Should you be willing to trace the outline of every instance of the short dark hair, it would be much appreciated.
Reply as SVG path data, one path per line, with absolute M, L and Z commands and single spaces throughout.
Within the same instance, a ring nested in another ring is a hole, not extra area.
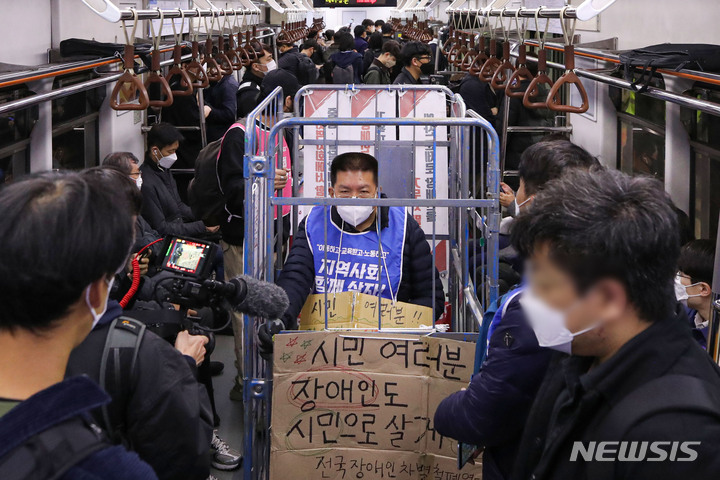
M 173 125 L 165 122 L 153 124 L 147 135 L 147 139 L 148 151 L 153 147 L 157 147 L 158 149 L 162 149 L 176 142 L 181 142 L 185 139 L 178 129 Z
M 378 27 L 381 27 L 385 25 L 385 22 L 381 19 L 377 20 L 375 22 L 376 29 Z
M 265 56 L 266 53 L 274 54 L 272 48 L 268 45 L 264 43 L 255 40 L 250 43 L 249 48 L 256 54 L 250 64 L 256 63 L 260 63 L 260 58 Z
M 375 22 L 369 19 L 364 19 L 361 23 L 361 25 L 365 27 L 374 26 L 375 24 Z
M 391 24 L 389 23 L 384 23 L 382 26 L 382 33 L 383 35 L 392 34 L 393 32 L 393 28 Z
M 354 49 L 354 40 L 351 34 L 344 32 L 340 32 L 336 34 L 334 43 L 336 43 L 338 47 L 339 51 L 343 52 L 344 51 L 349 51 Z
M 81 173 L 84 177 L 90 179 L 95 178 L 107 185 L 107 190 L 120 195 L 117 197 L 127 204 L 128 211 L 132 215 L 139 216 L 141 212 L 143 197 L 135 182 L 121 169 L 115 166 L 105 165 L 98 167 L 94 167 L 83 170 Z
M 382 53 L 389 53 L 398 60 L 401 57 L 400 46 L 398 42 L 393 40 L 389 40 L 384 43 L 382 47 Z
M 326 40 L 328 40 L 328 41 L 334 38 L 335 32 L 335 31 L 331 29 L 327 29 L 323 34 Z
M 348 152 L 339 155 L 334 158 L 331 164 L 331 185 L 334 186 L 336 182 L 338 172 L 359 171 L 365 172 L 369 171 L 373 173 L 373 178 L 376 185 L 378 185 L 378 161 L 371 155 L 359 152 Z
M 678 261 L 678 269 L 691 278 L 692 283 L 704 282 L 712 285 L 713 277 L 716 245 L 714 241 L 706 239 L 691 240 L 681 248 L 680 255 Z
M 428 55 L 432 55 L 432 52 L 430 48 L 427 44 L 417 41 L 410 41 L 402 48 L 401 55 L 404 65 L 407 66 L 411 64 L 413 58 Z
M 87 287 L 98 280 L 113 275 L 126 261 L 133 239 L 133 226 L 132 219 L 126 208 L 118 208 L 117 195 L 107 189 L 107 183 L 72 172 L 48 172 L 22 178 L 0 190 L 0 250 L 3 256 L 0 266 L 0 295 L 3 307 L 0 311 L 0 329 L 23 329 L 39 333 L 52 327 L 55 321 L 68 314 L 69 307 L 79 300 Z
M 518 176 L 524 181 L 526 195 L 534 195 L 549 181 L 559 177 L 570 168 L 601 168 L 598 160 L 581 147 L 565 140 L 558 140 L 550 142 L 539 142 L 528 147 L 522 154 L 518 169 Z
M 103 160 L 101 165 L 105 166 L 110 166 L 118 169 L 127 176 L 131 175 L 132 171 L 132 164 L 138 165 L 140 162 L 134 154 L 130 152 L 116 152 L 108 154 Z
M 293 99 L 301 87 L 297 78 L 297 77 L 290 72 L 280 68 L 269 72 L 264 76 L 260 88 L 260 92 L 258 98 L 258 102 L 260 102 L 266 98 L 277 86 L 282 87 L 283 93 L 283 99 L 290 95 Z
M 353 30 L 355 38 L 356 37 L 362 37 L 362 35 L 366 34 L 366 30 L 365 26 L 361 24 L 362 25 L 356 25 Z
M 676 303 L 673 286 L 680 249 L 677 219 L 672 202 L 659 181 L 646 176 L 632 177 L 615 170 L 598 170 L 593 172 L 575 169 L 548 183 L 528 208 L 515 219 L 511 233 L 511 242 L 522 257 L 529 258 L 537 248 L 546 244 L 549 248 L 549 255 L 558 266 L 569 273 L 581 294 L 602 278 L 614 278 L 623 284 L 629 299 L 642 319 L 649 321 L 666 319 L 672 314 Z
M 370 49 L 375 50 L 379 50 L 381 49 L 383 45 L 382 34 L 379 32 L 375 32 L 370 35 L 370 36 L 368 40 L 368 45 Z
M 301 45 L 300 50 L 304 50 L 310 48 L 314 48 L 317 52 L 320 48 L 319 45 L 316 40 L 308 38 L 305 42 Z

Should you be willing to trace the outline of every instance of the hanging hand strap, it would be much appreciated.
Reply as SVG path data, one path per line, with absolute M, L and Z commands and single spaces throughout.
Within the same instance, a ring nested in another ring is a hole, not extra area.
M 128 37 L 125 21 L 123 21 L 122 25 L 126 43 L 124 50 L 123 60 L 124 73 L 121 75 L 111 93 L 110 102 L 110 107 L 115 110 L 121 111 L 130 110 L 145 110 L 149 105 L 149 98 L 146 90 L 141 80 L 134 72 L 134 41 L 138 20 L 138 15 L 136 9 L 131 9 L 134 19 L 132 33 Z M 119 99 L 121 94 L 124 99 Z M 137 104 L 134 100 L 138 100 Z
M 547 101 L 547 105 L 550 110 L 567 113 L 585 113 L 589 108 L 589 102 L 587 93 L 581 81 L 575 72 L 574 51 L 573 43 L 576 19 L 572 19 L 570 28 L 566 27 L 565 14 L 568 7 L 564 7 L 560 14 L 562 29 L 565 40 L 565 63 L 566 71 L 552 87 L 548 95 Z M 578 107 L 562 103 L 559 97 L 560 89 L 566 85 L 575 85 L 581 97 L 582 104 Z

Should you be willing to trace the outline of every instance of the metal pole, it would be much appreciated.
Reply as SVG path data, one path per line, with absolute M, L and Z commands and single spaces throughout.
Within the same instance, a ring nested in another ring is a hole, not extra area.
M 570 7 L 563 12 L 564 8 L 540 8 L 532 9 L 523 8 L 515 9 L 491 9 L 488 11 L 482 9 L 472 10 L 467 9 L 459 10 L 446 10 L 449 16 L 457 15 L 461 16 L 468 15 L 477 15 L 484 16 L 514 18 L 518 16 L 522 18 L 535 18 L 536 14 L 539 18 L 560 19 L 562 14 L 563 18 L 567 18 L 572 19 L 577 18 L 577 9 Z
M 160 12 L 164 19 L 173 18 L 181 18 L 183 15 L 185 18 L 210 17 L 218 17 L 242 15 L 251 15 L 259 12 L 247 9 L 236 9 L 214 10 L 202 9 L 182 10 L 182 15 L 180 10 L 176 9 L 144 10 L 137 10 L 133 11 L 129 9 L 120 11 L 120 21 L 128 21 L 135 20 L 135 13 L 138 20 L 147 20 L 160 19 Z
M 657 99 L 676 104 L 695 110 L 699 110 L 712 115 L 720 116 L 720 104 L 697 99 L 686 95 L 670 92 L 654 87 L 649 87 L 643 94 Z M 580 77 L 587 78 L 605 84 L 628 90 L 633 90 L 631 83 L 625 80 L 596 72 L 577 69 L 574 72 Z M 552 68 L 565 70 L 565 66 L 558 63 L 548 61 L 547 65 Z M 526 56 L 527 61 L 537 63 L 537 57 Z M 512 56 L 517 57 L 517 53 L 511 53 Z
M 68 96 L 105 85 L 113 82 L 119 79 L 122 73 L 117 73 L 64 87 L 42 94 L 37 95 L 6 103 L 0 105 L 0 114 L 20 110 L 45 102 Z M 161 62 L 161 66 L 172 65 L 174 60 L 170 59 L 165 61 Z M 145 66 L 138 68 L 138 74 L 148 71 Z M 191 55 L 182 56 L 182 60 L 189 60 Z

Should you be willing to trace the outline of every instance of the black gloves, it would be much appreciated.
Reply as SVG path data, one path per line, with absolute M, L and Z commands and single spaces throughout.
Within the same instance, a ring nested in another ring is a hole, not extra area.
M 258 327 L 258 341 L 259 339 L 258 349 L 261 357 L 268 361 L 272 359 L 273 351 L 273 336 L 281 331 L 285 330 L 285 326 L 282 320 L 278 319 L 273 320 L 269 320 Z

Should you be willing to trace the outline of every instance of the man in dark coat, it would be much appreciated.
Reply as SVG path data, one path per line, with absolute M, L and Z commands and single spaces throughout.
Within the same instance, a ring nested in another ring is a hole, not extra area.
M 489 344 L 486 359 L 466 390 L 455 393 L 442 401 L 435 413 L 435 428 L 438 433 L 465 443 L 485 447 L 483 459 L 483 480 L 504 480 L 510 477 L 526 419 L 550 360 L 551 350 L 540 347 L 520 303 L 523 292 L 519 289 L 508 294 L 494 318 L 488 332 Z M 524 204 L 517 212 L 528 210 L 535 195 L 551 181 L 574 169 L 599 168 L 599 162 L 584 149 L 567 141 L 539 142 L 524 152 L 520 168 L 520 180 L 522 187 L 518 192 L 519 202 Z
M 408 43 L 402 48 L 401 55 L 404 66 L 393 82 L 395 84 L 419 84 L 421 75 L 430 73 L 433 67 L 431 50 L 429 46 L 421 42 L 412 41 Z
M 513 475 L 514 479 L 625 479 L 629 480 L 712 479 L 720 470 L 720 367 L 694 342 L 682 308 L 676 301 L 673 287 L 680 247 L 677 217 L 661 182 L 647 177 L 631 177 L 614 170 L 595 172 L 574 171 L 550 183 L 538 194 L 529 209 L 517 217 L 512 231 L 512 244 L 528 260 L 529 284 L 520 302 L 541 345 L 564 353 L 552 362 L 527 419 Z
M 315 82 L 318 75 L 318 70 L 311 58 L 314 48 L 302 50 L 290 43 L 284 43 L 281 36 L 278 42 L 278 50 L 281 52 L 278 61 L 278 68 L 288 71 L 295 76 L 300 84 L 304 86 Z
M 251 42 L 250 47 L 256 52 L 257 56 L 245 70 L 245 73 L 239 86 L 237 93 L 237 116 L 239 119 L 244 118 L 257 106 L 261 83 L 266 74 L 276 69 L 277 65 L 273 58 L 272 51 L 269 46 L 258 42 Z
M 365 290 L 374 288 L 378 282 L 383 284 L 374 294 L 404 302 L 435 308 L 436 319 L 444 311 L 444 290 L 438 272 L 434 265 L 431 250 L 423 232 L 415 220 L 402 209 L 382 208 L 378 227 L 376 210 L 360 207 L 332 207 L 327 228 L 340 235 L 338 248 L 347 247 L 348 251 L 355 250 L 354 243 L 366 236 L 376 241 L 374 248 L 378 249 L 376 233 L 379 229 L 388 265 L 398 265 L 400 272 L 385 266 L 370 274 L 370 268 L 362 268 L 363 260 L 360 255 L 349 254 L 326 259 L 320 258 L 319 249 L 326 249 L 323 239 L 316 236 L 327 218 L 322 208 L 314 209 L 301 223 L 294 237 L 292 249 L 277 282 L 288 294 L 291 303 L 282 319 L 288 329 L 297 329 L 297 317 L 310 293 L 320 293 L 326 288 L 330 291 L 342 291 L 355 290 L 348 285 L 363 285 L 359 278 L 370 280 L 365 285 Z M 339 155 L 332 161 L 330 194 L 338 198 L 373 198 L 377 196 L 377 160 L 369 154 L 353 152 Z M 332 273 L 335 263 L 354 266 L 340 275 L 341 266 Z M 327 275 L 323 274 L 318 267 L 325 260 Z M 354 275 L 357 266 L 361 274 Z M 377 267 L 377 256 L 372 263 Z M 369 251 L 371 247 L 369 243 L 365 246 Z M 363 292 L 363 286 L 356 289 Z
M 225 132 L 236 120 L 237 108 L 237 93 L 239 85 L 234 74 L 223 76 L 218 82 L 210 82 L 210 86 L 204 91 L 206 131 L 207 135 L 207 141 L 212 142 L 222 137 Z

